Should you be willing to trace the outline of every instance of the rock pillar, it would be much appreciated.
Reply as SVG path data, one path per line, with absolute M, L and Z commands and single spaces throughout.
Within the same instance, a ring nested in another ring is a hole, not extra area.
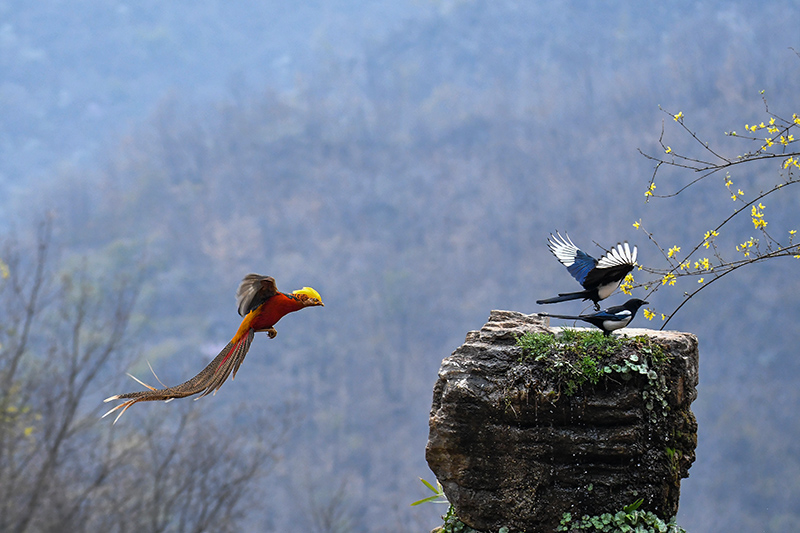
M 560 354 L 559 330 L 547 327 L 547 318 L 506 311 L 493 311 L 481 330 L 468 333 L 464 344 L 443 361 L 434 391 L 426 458 L 458 516 L 467 525 L 481 531 L 496 531 L 502 527 L 530 533 L 555 531 L 565 511 L 577 516 L 616 512 L 642 497 L 642 508 L 668 520 L 677 513 L 680 483 L 694 460 L 697 425 L 689 406 L 696 397 L 698 356 L 696 336 L 685 333 L 624 329 L 614 336 L 636 337 L 601 355 L 592 355 L 592 346 L 566 349 L 579 353 Z M 516 339 L 527 332 L 555 335 L 547 358 L 524 353 Z M 581 382 L 581 371 L 590 377 Z

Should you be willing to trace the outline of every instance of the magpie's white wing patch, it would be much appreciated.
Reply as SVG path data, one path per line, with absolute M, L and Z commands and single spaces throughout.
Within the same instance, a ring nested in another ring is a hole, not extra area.
M 617 266 L 621 266 L 628 265 L 635 266 L 638 252 L 638 248 L 634 246 L 632 251 L 627 241 L 621 244 L 619 243 L 599 259 L 597 263 L 597 268 L 602 269 L 611 268 Z
M 613 314 L 613 316 L 603 321 L 603 330 L 612 331 L 623 328 L 629 324 L 633 317 L 633 313 L 629 309 L 624 309 Z
M 627 319 L 621 320 L 605 320 L 603 323 L 603 329 L 609 331 L 614 331 L 618 329 L 621 329 L 628 325 L 631 320 L 629 316 Z
M 565 239 L 557 231 L 556 236 L 551 234 L 548 240 L 548 246 L 552 252 L 556 257 L 565 267 L 569 267 L 573 265 L 580 250 L 571 240 L 567 234 Z

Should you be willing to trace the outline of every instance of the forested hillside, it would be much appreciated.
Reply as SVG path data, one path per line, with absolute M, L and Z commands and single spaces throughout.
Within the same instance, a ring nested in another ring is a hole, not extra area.
M 123 375 L 127 371 L 154 385 L 148 361 L 165 384 L 177 384 L 201 369 L 231 338 L 239 324 L 233 294 L 244 273 L 271 274 L 284 292 L 309 285 L 320 291 L 326 306 L 287 316 L 277 326 L 277 339 L 258 334 L 240 374 L 211 398 L 134 406 L 112 430 L 109 419 L 86 425 L 112 443 L 158 421 L 164 426 L 219 424 L 221 435 L 242 434 L 235 448 L 247 454 L 255 419 L 264 425 L 260 449 L 270 464 L 253 483 L 254 500 L 230 515 L 252 531 L 428 531 L 445 508 L 408 506 L 426 494 L 417 477 L 431 478 L 423 457 L 432 389 L 440 363 L 493 309 L 540 311 L 534 300 L 578 287 L 545 247 L 548 233 L 560 229 L 591 254 L 624 239 L 639 245 L 639 263 L 658 265 L 664 258 L 631 224 L 640 219 L 667 245 L 693 242 L 732 210 L 722 180 L 673 199 L 643 201 L 654 166 L 637 151 L 656 153 L 662 128 L 674 147 L 689 143 L 659 107 L 682 113 L 697 133 L 733 156 L 740 148 L 723 133 L 766 118 L 761 89 L 776 113 L 800 112 L 796 89 L 800 76 L 795 7 L 734 2 L 677 2 L 667 6 L 567 2 L 457 2 L 400 4 L 385 13 L 339 2 L 310 5 L 297 13 L 216 3 L 104 7 L 85 5 L 95 18 L 73 20 L 58 3 L 2 3 L 0 81 L 0 163 L 5 251 L 34 256 L 37 225 L 52 217 L 51 274 L 88 270 L 90 279 L 109 280 L 121 273 L 138 283 L 123 350 L 101 364 L 100 379 L 79 405 L 83 415 L 102 414 L 101 398 L 141 387 Z M 785 260 L 744 269 L 695 298 L 669 325 L 700 337 L 701 376 L 696 412 L 701 433 L 696 462 L 683 486 L 679 523 L 689 531 L 784 531 L 800 517 L 800 463 L 796 452 L 798 380 L 794 319 L 799 315 L 797 261 Z M 768 204 L 776 232 L 800 226 L 795 190 Z M 752 193 L 776 181 L 777 165 L 764 164 L 732 176 Z M 660 190 L 676 189 L 693 178 L 675 169 L 659 181 Z M 674 307 L 683 288 L 654 295 L 656 308 Z M 29 371 L 46 374 L 46 358 L 33 358 Z M 91 27 L 91 36 L 74 39 L 80 25 Z M 639 316 L 637 327 L 661 327 Z

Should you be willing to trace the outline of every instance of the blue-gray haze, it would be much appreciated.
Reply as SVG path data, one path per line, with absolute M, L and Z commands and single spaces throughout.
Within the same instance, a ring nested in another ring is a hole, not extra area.
M 327 306 L 288 316 L 278 326 L 278 338 L 257 337 L 238 378 L 190 407 L 207 411 L 236 405 L 245 414 L 272 408 L 290 419 L 272 470 L 257 484 L 258 497 L 242 522 L 254 531 L 428 531 L 444 508 L 408 504 L 428 494 L 417 478 L 433 479 L 424 459 L 431 394 L 440 362 L 496 308 L 537 312 L 535 300 L 577 287 L 545 247 L 548 233 L 564 229 L 589 252 L 625 239 L 639 245 L 639 263 L 661 266 L 662 256 L 631 224 L 640 218 L 663 246 L 690 246 L 732 210 L 722 177 L 674 199 L 643 202 L 653 165 L 636 150 L 657 153 L 662 124 L 675 150 L 691 145 L 659 107 L 684 114 L 687 125 L 731 155 L 739 149 L 723 134 L 766 119 L 761 89 L 776 114 L 800 112 L 797 5 L 735 1 L 650 3 L 473 1 L 152 2 L 0 2 L 0 230 L 21 240 L 50 212 L 62 262 L 87 260 L 96 269 L 145 269 L 133 337 L 138 357 L 108 362 L 109 383 L 97 398 L 139 388 L 123 372 L 149 380 L 148 360 L 166 384 L 178 383 L 200 369 L 239 327 L 232 293 L 248 271 L 273 275 L 282 291 L 313 285 Z M 800 518 L 799 390 L 797 345 L 798 263 L 786 259 L 741 270 L 693 299 L 669 326 L 699 335 L 701 355 L 699 398 L 694 405 L 700 428 L 696 462 L 683 484 L 679 523 L 690 531 L 788 531 Z M 768 219 L 777 232 L 800 227 L 795 190 L 767 203 Z M 773 164 L 731 176 L 750 195 L 780 179 Z M 178 416 L 174 403 L 136 405 L 119 423 Z M 659 176 L 658 191 L 673 189 L 693 176 L 670 169 Z M 729 250 L 755 233 L 747 220 L 723 240 Z M 679 289 L 649 299 L 665 311 L 679 303 Z M 659 326 L 639 316 L 635 326 Z

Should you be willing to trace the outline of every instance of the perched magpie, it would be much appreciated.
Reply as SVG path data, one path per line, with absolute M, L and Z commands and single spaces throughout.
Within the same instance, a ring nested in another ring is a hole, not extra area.
M 612 331 L 626 327 L 632 320 L 640 307 L 650 302 L 635 298 L 629 300 L 622 305 L 610 307 L 602 311 L 591 314 L 586 314 L 574 316 L 550 314 L 543 313 L 542 316 L 572 320 L 581 320 L 589 323 L 603 330 L 604 336 L 609 336 Z
M 584 287 L 583 291 L 568 293 L 561 293 L 556 297 L 541 300 L 537 300 L 537 304 L 547 304 L 577 299 L 592 300 L 596 310 L 600 310 L 599 301 L 607 298 L 618 288 L 625 277 L 636 265 L 637 249 L 634 245 L 632 252 L 627 242 L 619 243 L 598 260 L 590 256 L 578 248 L 571 240 L 567 234 L 565 239 L 557 232 L 556 236 L 551 234 L 548 240 L 548 246 L 557 259 L 564 265 L 572 276 Z

